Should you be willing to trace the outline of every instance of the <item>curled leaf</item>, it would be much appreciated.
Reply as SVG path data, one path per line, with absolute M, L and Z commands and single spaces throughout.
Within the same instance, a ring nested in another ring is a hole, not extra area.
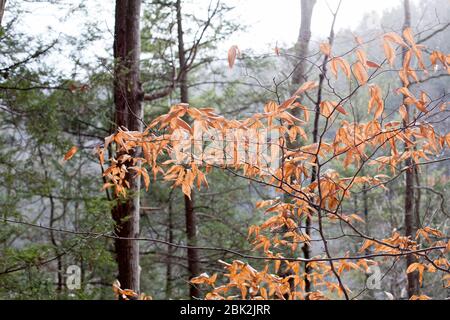
M 412 30 L 409 26 L 408 28 L 404 29 L 403 34 L 403 36 L 406 40 L 411 46 L 415 46 L 416 44 L 414 40 L 413 33 L 412 35 Z
M 304 83 L 297 89 L 298 90 L 294 93 L 294 97 L 295 96 L 299 95 L 306 91 L 316 88 L 318 84 L 316 82 L 312 81 L 308 81 Z
M 383 47 L 385 54 L 386 58 L 391 66 L 393 65 L 395 58 L 395 52 L 391 45 L 386 41 L 383 42 Z
M 401 105 L 399 109 L 399 112 L 403 120 L 406 122 L 408 121 L 408 113 L 406 108 L 405 105 Z
M 237 58 L 238 54 L 240 54 L 240 51 L 237 45 L 234 45 L 230 47 L 228 51 L 228 62 L 230 70 L 234 66 L 236 58 Z
M 383 37 L 385 41 L 389 41 L 395 43 L 404 47 L 407 47 L 407 44 L 403 41 L 402 37 L 397 34 L 394 32 L 388 32 L 390 33 L 386 33 Z
M 348 78 L 350 78 L 350 75 L 351 73 L 349 64 L 345 60 L 340 57 L 336 57 L 331 60 L 331 71 L 335 77 L 336 79 L 337 77 L 338 67 L 342 68 L 341 69 L 347 77 Z
M 362 63 L 359 61 L 358 61 L 354 64 L 353 68 L 353 72 L 359 84 L 362 85 L 366 84 L 368 80 L 368 75 L 366 70 Z

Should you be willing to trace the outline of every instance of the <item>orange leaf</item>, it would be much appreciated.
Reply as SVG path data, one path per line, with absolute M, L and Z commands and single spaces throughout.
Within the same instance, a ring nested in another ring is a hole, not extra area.
M 401 37 L 397 34 L 393 32 L 389 32 L 391 33 L 388 33 L 383 36 L 384 40 L 386 40 L 400 45 L 404 47 L 408 46 L 406 44 Z
M 421 264 L 416 262 L 417 263 L 413 263 L 409 265 L 406 271 L 407 274 L 414 272 L 417 268 L 418 269 L 419 266 L 421 266 Z
M 385 54 L 386 57 L 390 65 L 392 66 L 394 62 L 395 58 L 395 52 L 391 45 L 386 41 L 384 41 L 383 46 Z
M 345 115 L 347 115 L 347 113 L 344 108 L 340 105 L 337 105 L 336 108 L 336 110 Z
M 415 43 L 414 38 L 412 33 L 412 29 L 409 27 L 403 31 L 403 36 L 408 42 L 411 46 L 415 46 Z
M 74 146 L 70 148 L 68 152 L 64 155 L 64 161 L 68 161 L 69 160 L 75 155 L 78 150 L 79 149 L 75 146 Z
M 426 295 L 422 295 L 416 296 L 418 295 L 415 295 L 411 296 L 410 300 L 430 300 L 432 299 L 428 296 Z
M 340 57 L 336 57 L 332 59 L 331 64 L 331 71 L 335 77 L 336 79 L 337 77 L 337 72 L 338 66 L 339 66 L 347 77 L 348 78 L 350 78 L 350 75 L 351 73 L 349 64 L 345 60 Z
M 406 122 L 408 121 L 408 115 L 407 110 L 405 106 L 406 105 L 401 105 L 399 109 L 399 112 L 403 120 Z
M 234 66 L 237 55 L 240 54 L 239 47 L 238 49 L 237 45 L 234 45 L 230 47 L 228 51 L 228 62 L 230 70 Z
M 354 64 L 353 68 L 353 72 L 359 84 L 362 85 L 366 84 L 368 79 L 368 75 L 366 70 L 362 63 L 359 61 L 358 61 Z
M 327 56 L 331 56 L 331 47 L 329 43 L 321 43 L 320 46 L 320 50 L 323 54 Z
M 375 104 L 377 107 L 375 113 L 375 118 L 379 117 L 382 113 L 384 110 L 384 103 L 381 97 L 381 89 L 376 85 L 371 85 L 369 88 L 371 97 L 368 104 L 368 110 L 369 114 Z
M 357 49 L 356 51 L 356 55 L 357 55 L 359 61 L 365 66 L 366 66 L 367 62 L 367 57 L 365 52 L 361 49 Z
M 366 63 L 368 67 L 375 68 L 380 68 L 380 65 L 372 61 L 368 60 L 367 59 L 367 63 Z
M 308 81 L 304 83 L 297 89 L 297 90 L 294 94 L 294 96 L 299 95 L 306 91 L 310 90 L 316 87 L 317 87 L 317 83 L 313 81 Z

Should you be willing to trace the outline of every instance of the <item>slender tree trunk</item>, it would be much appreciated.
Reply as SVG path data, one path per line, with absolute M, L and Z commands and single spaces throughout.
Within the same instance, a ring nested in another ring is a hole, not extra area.
M 420 178 L 420 176 L 417 165 L 414 168 L 414 173 L 415 189 L 414 187 L 415 193 L 415 199 L 414 210 L 415 222 L 416 232 L 421 226 L 420 209 L 421 199 Z
M 369 210 L 368 197 L 368 185 L 364 184 L 363 187 L 363 212 L 365 224 L 365 234 L 369 236 L 370 236 L 371 232 L 370 231 Z M 373 290 L 369 288 L 368 292 L 368 296 L 371 300 L 375 299 Z M 367 255 L 373 254 L 372 253 L 370 248 L 366 248 L 364 253 Z M 370 276 L 369 274 L 366 274 L 366 283 L 368 282 L 367 281 Z M 365 175 L 364 171 L 362 171 L 362 175 L 364 176 Z
M 196 234 L 197 230 L 197 226 L 196 215 L 194 209 L 193 193 L 191 194 L 192 199 L 184 195 L 185 203 L 186 229 L 187 239 L 187 245 L 190 247 L 197 247 L 197 238 Z M 187 251 L 188 263 L 189 279 L 199 275 L 200 273 L 199 257 L 198 250 L 194 248 L 188 248 Z M 200 291 L 195 285 L 189 284 L 189 294 L 191 298 L 198 297 L 200 296 Z
M 115 116 L 115 123 L 117 127 L 123 127 L 135 131 L 142 131 L 142 124 L 143 110 L 141 102 L 142 98 L 139 75 L 140 71 L 139 65 L 140 51 L 140 14 L 141 0 L 116 0 L 114 48 L 115 67 L 114 88 Z M 111 213 L 116 224 L 115 231 L 119 237 L 128 238 L 135 238 L 139 236 L 139 213 L 140 205 L 139 201 L 140 179 L 133 179 L 131 174 L 125 177 L 130 185 L 126 199 L 116 199 L 117 203 Z M 139 292 L 140 288 L 139 245 L 138 241 L 123 239 L 116 239 L 115 243 L 116 257 L 119 271 L 118 279 L 122 287 Z M 139 150 L 134 150 L 134 155 L 138 154 Z
M 0 28 L 2 25 L 2 21 L 5 9 L 6 4 L 6 0 L 0 0 Z
M 326 77 L 327 71 L 327 64 L 329 56 L 325 55 L 321 67 L 321 72 L 319 76 L 319 81 L 318 85 L 317 98 L 315 105 L 314 121 L 312 134 L 313 140 L 313 144 L 319 142 L 319 129 L 320 109 L 320 105 L 322 101 L 322 94 L 323 84 Z M 328 41 L 330 48 L 333 44 L 335 35 L 334 32 L 334 27 L 338 11 L 341 4 L 341 0 L 338 5 L 338 9 L 334 15 L 328 39 Z M 309 267 L 306 267 L 305 270 L 307 274 L 305 278 L 305 291 L 310 293 L 310 282 L 308 278 L 308 275 L 311 271 Z M 305 243 L 303 247 L 304 257 L 309 259 L 311 256 L 311 250 L 310 245 Z M 317 166 L 313 166 L 312 169 L 310 182 L 314 183 L 318 178 Z M 312 222 L 311 217 L 308 216 L 306 220 L 306 233 L 311 236 L 311 228 Z M 315 163 L 318 163 L 318 154 L 315 159 Z
M 319 76 L 318 90 L 317 94 L 317 98 L 315 106 L 314 121 L 312 134 L 313 140 L 313 144 L 319 142 L 319 129 L 320 109 L 320 105 L 322 101 L 322 95 L 323 83 L 325 79 L 327 72 L 327 64 L 329 57 L 326 55 L 323 60 L 321 68 L 322 71 Z M 336 18 L 336 14 L 333 19 L 333 20 L 328 39 L 329 45 L 332 46 L 334 41 L 334 26 Z M 311 250 L 309 244 L 304 244 L 306 245 L 303 247 L 305 259 L 307 256 L 308 260 L 311 256 Z M 317 180 L 317 166 L 313 166 L 312 169 L 311 178 L 310 182 L 312 183 Z M 311 236 L 311 226 L 312 222 L 310 217 L 307 217 L 306 222 L 306 233 Z M 310 282 L 305 280 L 305 291 L 308 289 L 310 292 Z M 307 275 L 312 271 L 308 268 L 306 268 Z M 316 157 L 315 162 L 319 161 Z
M 305 60 L 309 51 L 309 44 L 311 36 L 311 23 L 313 10 L 316 0 L 301 0 L 301 22 L 299 34 L 297 42 L 295 46 L 295 52 L 300 60 L 294 70 L 292 77 L 292 83 L 295 84 L 295 90 L 303 84 L 307 79 L 306 71 L 307 61 Z M 311 272 L 310 268 L 305 263 L 305 270 L 306 274 L 305 279 L 305 292 L 311 292 L 311 285 L 308 276 Z M 309 245 L 305 244 L 302 248 L 303 254 L 305 259 L 311 259 L 311 250 Z M 311 218 L 307 216 L 305 223 L 305 233 L 309 236 L 311 233 Z M 299 117 L 300 108 L 293 109 L 294 116 Z M 291 148 L 299 145 L 296 143 L 290 146 Z M 317 139 L 317 129 L 316 131 L 316 141 Z
M 301 0 L 301 22 L 299 34 L 297 42 L 295 46 L 295 53 L 300 60 L 296 66 L 292 75 L 292 83 L 299 86 L 307 80 L 306 68 L 307 64 L 306 58 L 309 52 L 309 44 L 311 36 L 311 23 L 313 10 L 316 0 Z M 293 89 L 296 90 L 297 88 Z
M 405 164 L 408 168 L 405 173 L 405 200 L 404 205 L 405 215 L 404 219 L 405 227 L 405 235 L 414 239 L 416 233 L 416 229 L 414 205 L 414 173 L 413 162 L 411 158 L 405 159 Z M 407 288 L 408 296 L 410 297 L 418 294 L 419 290 L 418 272 L 407 273 L 408 286 Z M 411 19 L 410 4 L 409 0 L 404 0 L 404 23 L 403 30 L 411 26 Z M 418 261 L 414 255 L 407 255 L 406 260 L 408 266 Z M 402 121 L 405 127 L 409 121 L 409 108 L 404 102 L 407 112 L 406 121 Z M 405 149 L 408 150 L 412 148 L 405 142 Z M 406 52 L 404 50 L 402 60 L 404 61 Z
M 188 72 L 187 67 L 186 55 L 184 43 L 184 34 L 182 21 L 181 0 L 177 0 L 176 4 L 177 18 L 178 55 L 179 61 L 180 75 L 179 79 L 180 97 L 182 103 L 189 103 L 187 80 L 187 76 Z M 191 199 L 184 194 L 187 244 L 190 247 L 195 247 L 197 244 L 197 226 L 196 215 L 194 209 L 194 192 L 192 189 L 191 194 Z M 198 249 L 188 247 L 187 252 L 189 279 L 198 276 L 200 272 L 199 257 Z M 199 297 L 200 292 L 196 285 L 189 283 L 189 294 L 190 298 Z
M 174 250 L 175 249 L 171 246 L 167 246 L 167 254 L 166 277 L 166 286 L 165 291 L 166 295 L 166 299 L 170 299 L 172 296 L 172 257 Z M 172 198 L 172 194 L 173 188 L 169 196 L 168 219 L 168 241 L 169 243 L 173 243 L 174 239 L 173 238 L 173 215 Z
M 56 239 L 54 229 L 54 224 L 58 218 L 55 215 L 55 208 L 56 208 L 54 199 L 53 194 L 50 189 L 48 196 L 50 207 L 49 225 L 50 231 L 50 240 L 53 246 L 55 256 L 57 256 L 57 293 L 58 297 L 62 292 L 63 288 L 63 275 L 62 258 L 60 254 L 59 244 Z M 43 168 L 47 168 L 42 151 L 40 147 L 38 147 L 38 151 L 41 164 Z M 48 171 L 44 169 L 44 175 L 45 181 L 49 181 L 50 177 Z

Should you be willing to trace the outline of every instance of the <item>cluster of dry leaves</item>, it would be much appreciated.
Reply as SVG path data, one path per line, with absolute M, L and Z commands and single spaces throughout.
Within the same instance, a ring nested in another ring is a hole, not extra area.
M 357 90 L 367 90 L 370 97 L 367 105 L 371 120 L 365 123 L 342 120 L 333 139 L 327 139 L 322 134 L 318 143 L 310 143 L 304 127 L 310 118 L 309 108 L 298 102 L 298 97 L 318 86 L 313 82 L 305 82 L 292 97 L 280 104 L 268 102 L 263 111 L 245 119 L 227 119 L 210 108 L 199 109 L 183 104 L 173 106 L 168 113 L 155 118 L 143 132 L 134 132 L 121 128 L 105 139 L 105 143 L 98 151 L 101 165 L 109 164 L 103 175 L 107 181 L 103 188 L 113 188 L 117 196 L 126 196 L 130 174 L 134 178 L 142 177 L 146 187 L 160 175 L 189 196 L 195 185 L 199 188 L 207 183 L 206 175 L 213 169 L 223 169 L 206 163 L 199 165 L 195 163 L 179 164 L 167 156 L 173 151 L 172 136 L 177 129 L 192 134 L 191 122 L 196 121 L 206 129 L 211 128 L 224 133 L 231 128 L 260 129 L 276 129 L 282 132 L 279 143 L 283 151 L 280 168 L 269 174 L 253 164 L 237 162 L 225 166 L 245 177 L 272 186 L 288 199 L 284 202 L 278 198 L 257 203 L 257 208 L 265 208 L 266 219 L 261 224 L 249 227 L 249 237 L 256 250 L 266 258 L 264 267 L 259 271 L 243 261 L 222 262 L 226 271 L 220 285 L 216 285 L 219 276 L 203 274 L 193 279 L 192 283 L 212 286 L 205 299 L 325 299 L 335 295 L 341 296 L 351 291 L 339 279 L 344 272 L 366 272 L 370 265 L 379 264 L 373 257 L 403 257 L 413 253 L 419 260 L 408 268 L 407 272 L 419 272 L 421 281 L 425 272 L 441 272 L 446 285 L 450 286 L 449 261 L 450 242 L 445 242 L 446 237 L 438 230 L 428 227 L 418 230 L 416 239 L 405 237 L 395 231 L 383 239 L 372 238 L 359 229 L 363 219 L 356 213 L 342 213 L 342 204 L 354 190 L 365 188 L 386 188 L 385 183 L 411 167 L 402 168 L 401 164 L 409 158 L 415 167 L 431 160 L 450 144 L 450 134 L 442 135 L 437 133 L 428 119 L 428 114 L 445 110 L 445 103 L 437 104 L 423 91 L 416 97 L 408 88 L 410 82 L 419 82 L 418 71 L 426 76 L 429 68 L 435 68 L 438 64 L 450 73 L 450 56 L 435 50 L 428 56 L 430 63 L 426 67 L 424 47 L 415 43 L 411 29 L 406 29 L 402 37 L 395 33 L 384 34 L 382 42 L 386 59 L 378 63 L 368 59 L 361 39 L 356 50 L 344 56 L 333 56 L 332 49 L 327 43 L 319 48 L 329 59 L 332 74 L 337 78 L 340 71 L 350 80 L 354 77 L 358 84 Z M 312 239 L 299 228 L 302 220 L 308 216 L 313 217 L 321 230 L 324 223 L 342 223 L 360 237 L 362 244 L 359 252 L 349 253 L 342 257 L 331 257 L 328 252 L 305 261 L 300 256 L 298 248 Z M 404 96 L 403 103 L 391 118 L 385 115 L 385 102 L 381 88 L 375 84 L 367 85 L 373 75 L 388 63 L 393 67 L 398 51 L 405 53 L 404 63 L 398 75 L 402 85 L 396 92 Z M 349 96 L 335 101 L 321 101 L 320 114 L 325 120 L 325 131 L 328 124 L 349 113 L 347 102 Z M 355 168 L 353 176 L 343 176 L 331 169 L 324 170 L 323 166 L 336 161 Z M 381 174 L 373 176 L 359 174 L 363 166 L 376 168 L 380 173 L 387 168 L 391 175 Z M 234 65 L 239 49 L 233 45 L 228 56 L 230 67 Z M 104 159 L 111 145 L 115 146 L 117 156 Z M 305 276 L 313 285 L 314 291 L 305 293 Z M 295 118 L 291 111 L 296 108 L 302 109 L 303 119 Z M 115 290 L 119 295 L 135 295 L 117 286 Z M 313 167 L 319 177 L 313 182 L 309 181 Z M 301 141 L 301 147 L 289 148 L 289 142 Z M 424 294 L 413 299 L 427 299 Z M 74 156 L 70 150 L 66 158 Z M 306 275 L 305 266 L 311 270 Z M 371 255 L 364 255 L 370 249 Z

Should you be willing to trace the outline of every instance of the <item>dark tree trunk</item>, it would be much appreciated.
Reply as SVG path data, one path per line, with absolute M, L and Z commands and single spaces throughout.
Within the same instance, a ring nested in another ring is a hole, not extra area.
M 167 248 L 167 253 L 166 276 L 166 287 L 165 289 L 166 299 L 170 299 L 172 296 L 172 257 L 174 253 L 174 248 L 170 244 Z M 168 237 L 167 241 L 172 244 L 174 240 L 173 233 L 174 226 L 173 225 L 173 213 L 172 198 L 172 194 L 173 188 L 169 195 L 168 218 Z
M 184 34 L 182 20 L 181 1 L 177 0 L 176 4 L 177 22 L 178 53 L 180 73 L 179 78 L 180 98 L 182 103 L 189 103 L 187 80 L 188 72 L 184 42 Z M 188 246 L 193 247 L 197 246 L 197 228 L 196 215 L 194 209 L 194 192 L 192 189 L 190 198 L 184 195 L 185 207 L 186 233 Z M 189 279 L 198 276 L 200 272 L 199 257 L 198 250 L 194 248 L 188 248 L 187 253 Z M 199 297 L 200 292 L 196 285 L 189 283 L 189 294 L 190 298 Z
M 404 204 L 405 216 L 405 235 L 411 237 L 411 239 L 415 239 L 416 229 L 414 203 L 414 173 L 413 162 L 411 158 L 405 159 L 405 166 L 408 168 L 405 173 L 405 200 Z M 419 293 L 419 287 L 418 274 L 417 271 L 407 274 L 408 283 L 407 288 L 408 296 L 410 297 Z M 411 16 L 409 0 L 404 0 L 404 23 L 403 30 L 411 26 Z M 406 260 L 408 266 L 418 261 L 414 255 L 407 255 Z M 409 119 L 409 108 L 405 104 L 407 112 L 407 121 L 403 121 L 404 126 L 406 126 Z M 405 149 L 407 150 L 411 148 L 406 142 L 405 145 Z M 403 61 L 405 58 L 405 51 L 403 51 Z
M 116 0 L 114 48 L 115 68 L 114 86 L 115 120 L 116 127 L 123 127 L 135 131 L 142 131 L 142 123 L 143 111 L 141 102 L 142 96 L 139 77 L 140 39 L 140 14 L 141 0 Z M 139 236 L 139 199 L 140 179 L 134 179 L 128 174 L 126 178 L 130 185 L 126 199 L 116 199 L 117 203 L 111 213 L 116 224 L 115 231 L 118 236 L 124 238 L 135 238 Z M 140 288 L 139 245 L 138 241 L 123 239 L 116 239 L 115 244 L 116 256 L 119 272 L 118 279 L 122 287 L 139 292 Z M 135 156 L 140 150 L 134 150 Z
M 187 240 L 187 244 L 190 248 L 187 249 L 189 279 L 199 275 L 200 273 L 199 256 L 197 248 L 191 248 L 197 246 L 197 226 L 196 215 L 194 209 L 193 193 L 191 193 L 192 200 L 185 195 L 184 197 L 185 201 L 186 230 Z M 189 287 L 189 294 L 191 298 L 198 297 L 200 296 L 200 291 L 196 285 L 190 284 Z
M 422 227 L 421 219 L 420 214 L 421 194 L 420 183 L 420 175 L 417 166 L 415 166 L 414 169 L 414 178 L 415 184 L 414 188 L 415 192 L 415 200 L 414 209 L 415 223 L 416 231 L 420 228 Z
M 0 28 L 2 24 L 2 21 L 5 9 L 6 4 L 6 0 L 0 0 Z

